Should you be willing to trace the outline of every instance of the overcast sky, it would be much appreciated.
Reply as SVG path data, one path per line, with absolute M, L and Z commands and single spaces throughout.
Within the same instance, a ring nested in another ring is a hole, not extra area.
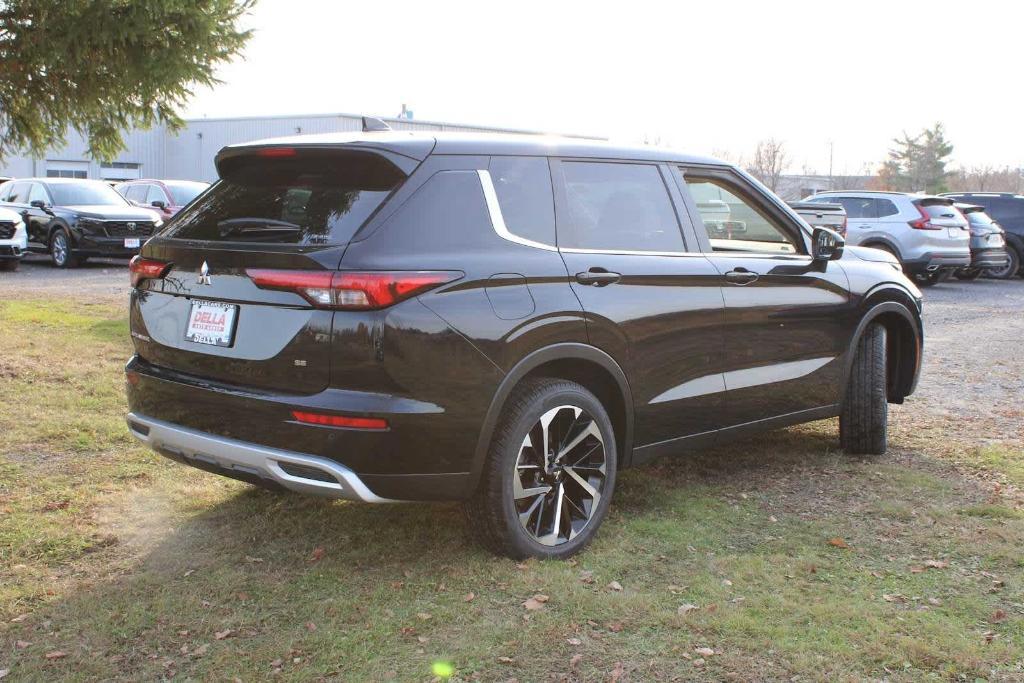
M 809 169 L 828 173 L 830 140 L 834 145 L 834 173 L 854 173 L 883 160 L 893 137 L 943 121 L 954 147 L 953 165 L 1024 165 L 1024 51 L 1024 2 L 1006 2 L 875 2 L 641 2 L 507 2 L 260 0 L 248 21 L 255 33 L 242 58 L 220 71 L 223 86 L 198 92 L 185 114 L 189 117 L 345 112 L 394 117 L 404 102 L 422 119 L 595 135 L 633 142 L 647 139 L 695 153 L 750 155 L 759 138 L 783 139 L 791 159 L 790 174 Z

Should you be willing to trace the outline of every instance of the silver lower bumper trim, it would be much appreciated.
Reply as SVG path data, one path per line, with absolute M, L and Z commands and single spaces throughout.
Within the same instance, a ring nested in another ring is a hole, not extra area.
M 171 453 L 188 460 L 200 461 L 228 470 L 232 470 L 272 480 L 284 487 L 297 492 L 334 498 L 376 503 L 397 502 L 376 495 L 348 468 L 325 458 L 266 447 L 194 430 L 129 412 L 126 418 L 130 432 L 140 441 L 161 454 Z M 299 468 L 311 468 L 319 475 L 331 479 L 327 481 L 290 474 L 282 466 L 293 465 Z

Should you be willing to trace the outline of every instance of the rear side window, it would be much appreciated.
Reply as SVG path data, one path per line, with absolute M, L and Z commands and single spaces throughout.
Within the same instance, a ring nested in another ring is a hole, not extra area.
M 555 245 L 555 216 L 550 172 L 547 157 L 492 157 L 488 166 L 506 228 L 515 235 L 547 245 Z
M 875 218 L 878 216 L 876 202 L 875 198 L 848 197 L 838 197 L 836 202 L 841 204 L 846 211 L 848 218 L 862 219 L 865 218 Z
M 211 190 L 176 217 L 162 234 L 166 237 L 204 241 L 290 244 L 299 246 L 344 244 L 348 242 L 405 177 L 397 168 L 381 157 L 372 154 L 310 151 L 274 157 L 248 156 L 224 160 L 223 177 Z
M 668 191 L 657 165 L 640 164 L 566 161 L 561 164 L 565 187 L 567 215 L 558 221 L 558 247 L 606 250 L 676 252 L 685 251 L 680 229 Z
M 892 216 L 898 214 L 899 210 L 895 203 L 887 199 L 874 199 L 877 212 L 877 216 L 880 218 Z

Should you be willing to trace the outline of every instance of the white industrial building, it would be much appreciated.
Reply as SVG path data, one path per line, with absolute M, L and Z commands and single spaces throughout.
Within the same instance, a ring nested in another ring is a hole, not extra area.
M 86 154 L 88 146 L 82 136 L 71 130 L 67 136 L 68 144 L 61 149 L 49 150 L 43 158 L 9 155 L 0 165 L 0 176 L 15 177 L 65 177 L 122 180 L 140 178 L 179 179 L 213 181 L 217 176 L 213 157 L 223 146 L 272 137 L 362 130 L 361 115 L 349 114 L 312 115 L 190 119 L 175 133 L 159 125 L 149 130 L 133 130 L 124 135 L 125 149 L 113 161 L 101 163 L 90 159 Z M 383 120 L 396 130 L 452 131 L 461 132 L 506 132 L 529 133 L 534 132 L 478 126 L 395 118 Z

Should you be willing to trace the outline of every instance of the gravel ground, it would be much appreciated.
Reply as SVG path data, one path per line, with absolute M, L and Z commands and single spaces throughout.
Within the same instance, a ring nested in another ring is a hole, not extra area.
M 1009 281 L 983 280 L 964 282 L 953 280 L 924 290 L 924 307 L 926 346 L 924 367 L 917 391 L 906 404 L 894 410 L 893 421 L 913 419 L 913 414 L 922 410 L 934 417 L 947 419 L 955 432 L 959 424 L 976 433 L 979 422 L 990 430 L 992 439 L 1020 441 L 1024 425 L 1024 278 Z M 54 268 L 47 257 L 32 256 L 23 261 L 18 272 L 0 274 L 0 297 L 52 295 L 99 300 L 124 301 L 129 291 L 127 261 L 120 259 L 92 259 L 83 267 L 66 271 Z

